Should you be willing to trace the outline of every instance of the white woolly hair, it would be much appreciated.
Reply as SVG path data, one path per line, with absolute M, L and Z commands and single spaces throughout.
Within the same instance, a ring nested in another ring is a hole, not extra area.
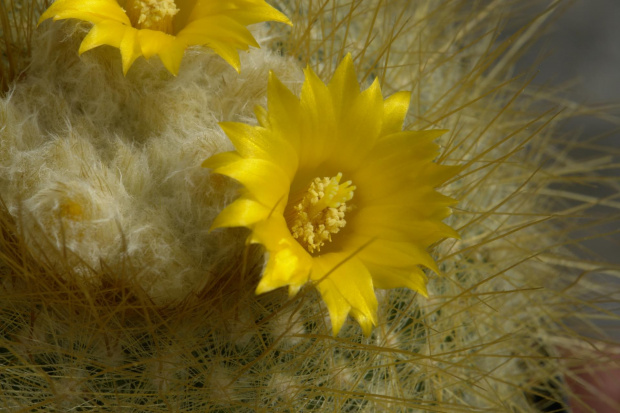
M 208 231 L 213 219 L 236 194 L 236 184 L 231 180 L 210 174 L 200 163 L 216 152 L 234 149 L 218 125 L 221 121 L 256 122 L 253 113 L 255 105 L 266 105 L 266 88 L 269 69 L 292 88 L 303 79 L 297 63 L 263 49 L 242 53 L 242 73 L 238 73 L 218 56 L 202 51 L 187 51 L 178 78 L 169 74 L 158 59 L 138 59 L 125 78 L 120 70 L 120 52 L 105 45 L 78 57 L 77 50 L 81 36 L 70 32 L 75 22 L 62 24 L 47 22 L 41 26 L 26 79 L 0 102 L 5 126 L 0 133 L 0 193 L 10 212 L 18 217 L 31 247 L 40 252 L 62 251 L 69 256 L 76 274 L 97 284 L 102 262 L 112 274 L 128 262 L 141 270 L 133 279 L 155 301 L 163 304 L 183 299 L 190 292 L 200 291 L 213 273 L 221 272 L 222 258 L 243 250 L 244 231 Z

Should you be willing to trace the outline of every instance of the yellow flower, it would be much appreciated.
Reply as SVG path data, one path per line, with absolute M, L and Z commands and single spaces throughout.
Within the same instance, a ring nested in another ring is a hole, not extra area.
M 271 73 L 268 88 L 268 110 L 256 108 L 259 126 L 228 122 L 219 124 L 235 145 L 237 151 L 218 154 L 205 161 L 203 165 L 240 182 L 244 187 L 239 198 L 223 210 L 213 223 L 213 228 L 243 226 L 252 229 L 249 242 L 262 244 L 268 253 L 268 261 L 256 292 L 260 294 L 286 285 L 293 296 L 310 279 L 319 291 L 329 310 L 334 335 L 338 333 L 349 313 L 358 321 L 367 336 L 376 324 L 377 301 L 374 289 L 407 287 L 427 296 L 426 277 L 420 265 L 437 272 L 437 266 L 426 249 L 441 238 L 458 236 L 455 231 L 441 221 L 451 213 L 450 206 L 454 200 L 439 193 L 434 189 L 456 174 L 456 167 L 438 165 L 432 161 L 438 154 L 438 146 L 432 142 L 445 131 L 401 131 L 410 100 L 410 92 L 399 92 L 384 100 L 377 80 L 361 93 L 350 54 L 338 67 L 329 85 L 325 85 L 310 68 L 306 69 L 300 98 L 296 97 Z
M 124 75 L 139 56 L 150 57 L 157 54 L 170 72 L 177 75 L 185 48 L 194 45 L 203 45 L 209 47 L 239 71 L 240 63 L 237 49 L 246 50 L 251 46 L 260 47 L 246 26 L 252 24 L 265 21 L 275 21 L 291 24 L 287 17 L 267 4 L 264 0 L 125 0 L 123 9 L 116 0 L 56 0 L 41 16 L 39 23 L 50 18 L 56 20 L 73 18 L 94 23 L 92 28 L 81 44 L 79 54 L 102 45 L 109 45 L 120 49 Z

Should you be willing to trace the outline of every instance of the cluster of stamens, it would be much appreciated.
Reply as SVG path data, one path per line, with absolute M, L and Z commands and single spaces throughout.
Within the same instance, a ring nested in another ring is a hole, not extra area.
M 310 253 L 317 251 L 328 241 L 332 241 L 332 234 L 338 233 L 346 224 L 345 213 L 351 209 L 345 204 L 352 199 L 355 188 L 350 181 L 339 184 L 343 174 L 339 173 L 333 178 L 315 178 L 299 202 L 293 206 L 293 217 L 290 222 L 290 232 Z
M 148 29 L 161 31 L 172 34 L 172 19 L 179 11 L 174 0 L 128 0 L 125 6 L 127 14 L 131 21 L 133 26 L 140 29 Z

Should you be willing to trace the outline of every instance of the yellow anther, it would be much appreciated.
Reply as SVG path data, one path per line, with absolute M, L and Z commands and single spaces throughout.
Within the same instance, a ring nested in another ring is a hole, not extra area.
M 315 178 L 299 202 L 293 206 L 293 218 L 290 223 L 290 229 L 293 236 L 311 253 L 319 250 L 328 241 L 332 241 L 331 235 L 337 233 L 346 225 L 345 214 L 349 209 L 345 203 L 353 199 L 353 193 L 356 188 L 351 181 L 340 183 L 343 174 L 339 173 L 333 178 Z
M 132 23 L 133 27 L 140 29 L 148 29 L 162 31 L 173 35 L 172 18 L 180 11 L 173 0 L 127 0 L 125 5 L 126 13 Z

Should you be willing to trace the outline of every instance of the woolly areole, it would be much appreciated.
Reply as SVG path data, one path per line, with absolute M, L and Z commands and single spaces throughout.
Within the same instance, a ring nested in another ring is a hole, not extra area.
M 27 80 L 0 102 L 4 128 L 0 132 L 0 167 L 3 171 L 0 188 L 3 200 L 22 226 L 32 247 L 47 255 L 62 250 L 79 275 L 90 282 L 98 283 L 95 274 L 105 268 L 112 271 L 128 264 L 145 270 L 129 276 L 157 302 L 165 303 L 182 299 L 190 292 L 199 290 L 221 263 L 220 257 L 243 252 L 244 230 L 208 233 L 213 218 L 236 193 L 237 183 L 200 167 L 201 162 L 216 152 L 233 148 L 218 125 L 223 120 L 253 122 L 253 106 L 265 103 L 268 72 L 272 70 L 295 87 L 303 75 L 295 63 L 261 49 L 242 54 L 244 69 L 240 74 L 215 55 L 199 51 L 187 53 L 182 70 L 178 77 L 171 76 L 157 59 L 137 61 L 125 78 L 120 70 L 120 56 L 108 47 L 98 48 L 79 58 L 76 52 L 80 36 L 69 36 L 68 30 L 73 24 L 42 25 L 38 45 Z

